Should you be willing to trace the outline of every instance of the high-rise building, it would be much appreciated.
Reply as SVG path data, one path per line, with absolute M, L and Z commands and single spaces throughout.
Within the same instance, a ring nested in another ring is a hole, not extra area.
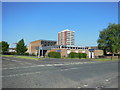
M 65 30 L 64 30 L 60 32 L 58 32 L 58 45 L 74 45 L 74 31 L 71 31 L 67 29 Z

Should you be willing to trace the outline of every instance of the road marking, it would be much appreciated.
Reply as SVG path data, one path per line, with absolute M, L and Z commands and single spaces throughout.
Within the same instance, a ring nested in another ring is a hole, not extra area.
M 26 62 L 25 63 L 25 64 L 32 65 L 34 64 Z M 23 64 L 24 66 L 24 63 L 20 63 Z
M 111 81 L 110 80 L 110 77 L 109 79 L 104 80 L 107 82 Z
M 2 68 L 3 70 L 12 69 L 17 69 L 26 68 L 35 67 L 39 67 L 52 66 L 60 66 L 67 65 L 80 64 L 85 64 L 90 62 L 86 62 L 82 63 L 80 62 L 78 63 L 74 63 L 62 64 L 51 64 L 39 65 L 29 66 L 23 67 L 19 67 L 7 68 Z M 31 65 L 34 65 L 32 63 L 28 63 Z M 95 63 L 94 61 L 93 63 Z M 27 62 L 26 63 L 28 64 Z
M 86 87 L 89 85 L 86 84 L 82 86 Z
M 77 68 L 69 68 L 72 69 L 79 69 Z
M 69 69 L 63 69 L 60 71 L 67 71 Z
M 82 87 L 78 87 L 76 88 L 80 88 Z
M 9 59 L 3 58 L 2 60 L 11 60 Z
M 40 72 L 31 72 L 29 73 L 16 74 L 12 75 L 2 76 L 3 77 L 9 77 L 20 76 L 27 75 L 36 74 L 40 74 Z
M 110 81 L 106 79 L 105 81 L 107 82 Z
M 48 64 L 45 66 L 52 66 L 54 65 Z
M 15 60 L 11 60 L 11 61 L 18 62 L 23 62 L 21 61 Z

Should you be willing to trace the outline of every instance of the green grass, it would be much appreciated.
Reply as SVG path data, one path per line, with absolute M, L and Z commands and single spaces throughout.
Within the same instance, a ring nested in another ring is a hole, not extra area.
M 26 56 L 16 56 L 16 58 L 28 59 L 39 60 L 41 59 L 37 58 Z
M 12 57 L 17 58 L 28 59 L 37 60 L 41 60 L 43 58 L 39 58 L 27 56 L 22 56 L 10 55 L 2 55 L 2 57 Z
M 64 59 L 90 59 L 88 58 L 75 58 L 65 57 L 61 58 Z
M 92 61 L 111 61 L 120 60 L 120 59 L 114 59 L 110 60 L 112 59 L 102 58 L 104 59 L 92 59 Z
M 5 57 L 12 57 L 25 59 L 38 60 L 44 59 L 42 58 L 36 58 L 36 56 L 34 57 L 26 56 L 22 56 L 10 55 L 0 55 L 0 56 Z M 109 59 L 103 58 L 105 59 L 92 59 L 92 61 L 111 61 L 120 60 L 120 59 L 111 59 L 113 60 Z M 66 57 L 62 58 L 63 59 L 79 59 L 79 58 L 75 58 Z M 89 59 L 87 58 L 81 58 L 82 59 Z M 56 57 L 56 59 L 57 59 L 57 58 Z
M 3 57 L 14 57 L 14 55 L 0 55 Z

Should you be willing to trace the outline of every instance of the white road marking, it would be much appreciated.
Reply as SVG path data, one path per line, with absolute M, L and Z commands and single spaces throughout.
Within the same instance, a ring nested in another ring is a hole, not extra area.
M 110 81 L 106 79 L 105 81 L 107 82 Z
M 60 71 L 66 71 L 70 69 L 68 69 L 63 69 Z
M 40 72 L 31 72 L 29 73 L 16 74 L 12 75 L 2 76 L 3 77 L 9 77 L 20 76 L 27 75 L 36 74 L 40 74 Z
M 107 82 L 111 81 L 110 80 L 110 77 L 109 79 L 104 80 Z
M 69 68 L 72 69 L 79 69 L 77 68 Z
M 6 59 L 2 58 L 5 60 L 11 60 L 9 59 L 8 59 L 4 58 Z
M 38 65 L 34 66 L 29 66 L 23 67 L 19 67 L 7 68 L 3 68 L 3 70 L 10 69 L 15 69 L 28 68 L 33 67 L 37 67 L 46 66 L 44 65 Z
M 25 63 L 25 64 L 32 65 L 34 64 L 26 62 Z M 20 63 L 23 64 L 24 66 L 24 63 Z
M 82 87 L 78 87 L 76 88 L 80 88 Z
M 19 67 L 7 68 L 1 68 L 4 70 L 11 69 L 15 69 L 28 68 L 35 67 L 39 67 L 52 66 L 56 66 L 69 65 L 78 64 L 82 64 L 91 63 L 89 62 L 82 63 L 80 62 L 78 63 L 74 63 L 62 64 L 50 64 L 38 65 L 31 66 Z M 24 62 L 27 64 L 32 65 L 34 64 L 30 63 Z M 94 61 L 94 63 L 95 63 L 95 62 Z
M 45 66 L 52 66 L 54 65 L 48 64 Z
M 86 87 L 89 85 L 86 84 L 82 86 Z
M 70 65 L 71 63 L 67 64 L 63 64 L 66 65 Z
M 18 62 L 23 62 L 21 61 L 15 60 L 11 60 L 11 61 Z

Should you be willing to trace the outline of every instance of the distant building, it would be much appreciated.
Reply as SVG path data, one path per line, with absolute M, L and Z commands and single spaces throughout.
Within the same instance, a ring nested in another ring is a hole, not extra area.
M 14 48 L 9 48 L 8 51 L 11 52 L 16 52 L 16 49 Z
M 58 45 L 74 45 L 75 44 L 74 39 L 74 31 L 71 31 L 67 29 L 65 30 L 64 30 L 60 32 L 58 32 Z
M 36 49 L 36 48 L 40 47 L 53 46 L 57 44 L 57 41 L 47 40 L 38 40 L 34 41 L 29 44 L 28 51 L 26 51 L 30 53 L 28 54 L 33 54 L 33 53 L 37 55 L 38 53 Z
M 62 57 L 67 57 L 70 53 L 71 52 L 82 53 L 86 53 L 87 55 L 87 57 L 92 58 L 93 58 L 103 55 L 103 50 L 100 50 L 96 47 L 84 47 L 72 45 L 56 45 L 57 42 L 56 41 L 46 40 L 36 40 L 38 41 L 34 41 L 30 43 L 28 50 L 29 54 L 33 54 L 38 55 L 38 51 L 39 52 L 39 56 L 47 56 L 49 52 L 60 52 Z

